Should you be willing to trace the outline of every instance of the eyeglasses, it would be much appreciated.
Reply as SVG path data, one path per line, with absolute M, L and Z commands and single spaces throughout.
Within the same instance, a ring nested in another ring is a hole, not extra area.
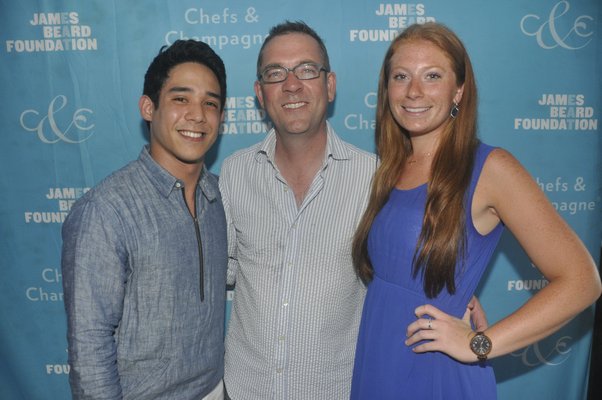
M 293 72 L 296 78 L 300 80 L 307 80 L 316 79 L 322 71 L 330 72 L 321 65 L 313 63 L 302 63 L 290 69 L 286 67 L 277 65 L 275 66 L 270 66 L 263 70 L 258 77 L 258 79 L 265 83 L 278 83 L 286 80 L 289 72 Z

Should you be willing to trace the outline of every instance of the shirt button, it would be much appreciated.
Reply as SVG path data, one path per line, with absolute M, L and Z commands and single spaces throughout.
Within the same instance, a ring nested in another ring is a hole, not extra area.
M 282 368 L 277 368 L 276 371 L 278 374 L 281 374 L 283 370 Z
M 288 192 L 288 187 L 284 187 L 284 192 Z
M 178 188 L 181 188 L 182 186 L 181 182 L 176 182 L 175 186 Z
M 283 335 L 281 335 L 277 338 L 281 341 L 284 341 L 285 340 L 285 336 Z
M 286 301 L 283 303 L 283 307 L 287 307 L 289 305 L 288 301 Z

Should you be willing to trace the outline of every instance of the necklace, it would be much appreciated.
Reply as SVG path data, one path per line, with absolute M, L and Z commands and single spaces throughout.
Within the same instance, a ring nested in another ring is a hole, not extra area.
M 408 164 L 414 164 L 421 160 L 422 160 L 431 156 L 432 154 L 431 152 L 427 152 L 420 158 L 414 158 L 407 161 Z

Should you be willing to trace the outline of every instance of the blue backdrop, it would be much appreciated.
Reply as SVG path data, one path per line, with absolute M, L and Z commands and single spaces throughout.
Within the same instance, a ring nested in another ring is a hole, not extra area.
M 433 20 L 445 23 L 460 35 L 472 56 L 480 92 L 480 136 L 485 142 L 508 149 L 524 164 L 568 223 L 575 229 L 593 255 L 599 255 L 601 232 L 601 139 L 598 125 L 601 100 L 602 47 L 599 33 L 602 5 L 598 0 L 559 0 L 484 2 L 477 0 L 433 0 L 416 3 L 332 0 L 278 1 L 226 1 L 186 0 L 175 1 L 59 0 L 0 1 L 0 94 L 0 131 L 4 143 L 0 148 L 0 370 L 0 399 L 69 399 L 65 319 L 60 268 L 61 224 L 74 201 L 105 176 L 135 158 L 148 139 L 137 106 L 145 71 L 160 46 L 181 38 L 196 38 L 208 42 L 224 58 L 228 71 L 227 113 L 220 138 L 207 160 L 212 171 L 219 173 L 222 160 L 235 150 L 262 140 L 269 126 L 252 90 L 257 52 L 269 28 L 284 19 L 303 19 L 324 37 L 338 81 L 338 96 L 332 109 L 331 122 L 343 139 L 372 151 L 377 76 L 385 50 L 399 29 L 412 23 Z M 494 361 L 500 399 L 585 399 L 593 317 L 591 308 L 550 338 Z M 478 293 L 492 323 L 508 314 L 547 283 L 511 236 L 505 236 Z

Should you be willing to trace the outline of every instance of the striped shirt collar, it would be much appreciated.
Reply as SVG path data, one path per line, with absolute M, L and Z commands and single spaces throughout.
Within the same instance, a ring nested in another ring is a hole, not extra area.
M 335 132 L 329 122 L 326 122 L 327 128 L 327 142 L 326 147 L 325 160 L 331 158 L 335 160 L 348 160 L 351 158 L 351 154 L 348 148 Z M 275 152 L 276 140 L 277 140 L 275 128 L 272 128 L 268 133 L 265 139 L 257 149 L 257 152 L 255 158 L 258 162 L 269 161 L 273 162 L 275 158 Z

